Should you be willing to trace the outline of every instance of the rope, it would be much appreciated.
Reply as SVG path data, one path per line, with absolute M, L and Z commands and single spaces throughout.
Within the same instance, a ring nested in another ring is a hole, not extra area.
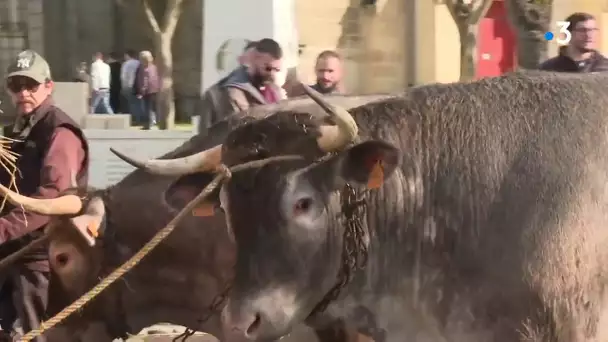
M 299 156 L 278 156 L 237 165 L 229 169 L 225 165 L 220 165 L 217 169 L 218 175 L 191 201 L 161 230 L 133 256 L 94 287 L 74 302 L 50 319 L 41 323 L 39 327 L 30 331 L 19 340 L 21 342 L 28 342 L 39 336 L 64 320 L 72 314 L 80 309 L 98 295 L 109 286 L 133 268 L 150 252 L 156 247 L 175 229 L 177 225 L 186 215 L 194 210 L 196 206 L 214 191 L 225 178 L 230 178 L 232 172 L 237 172 L 245 169 L 259 167 L 274 161 L 301 159 Z
M 138 264 L 142 259 L 165 239 L 175 228 L 179 222 L 189 213 L 206 197 L 215 189 L 227 175 L 223 173 L 216 176 L 196 198 L 190 202 L 162 229 L 134 255 L 122 265 L 105 278 L 93 288 L 67 307 L 50 319 L 40 324 L 38 328 L 30 331 L 19 340 L 21 342 L 28 342 L 41 335 L 47 330 L 53 327 L 84 306 L 109 286 Z

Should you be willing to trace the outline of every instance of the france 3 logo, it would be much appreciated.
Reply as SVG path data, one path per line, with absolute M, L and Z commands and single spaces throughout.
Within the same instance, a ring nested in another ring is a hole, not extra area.
M 560 45 L 567 45 L 570 41 L 572 37 L 571 33 L 569 30 L 570 22 L 566 21 L 556 21 L 556 25 L 558 32 L 556 36 L 553 32 L 547 32 L 543 35 L 548 42 L 553 40 Z

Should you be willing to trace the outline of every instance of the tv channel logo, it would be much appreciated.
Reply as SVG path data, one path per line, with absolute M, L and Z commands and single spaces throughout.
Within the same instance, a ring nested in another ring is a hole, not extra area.
M 571 33 L 568 29 L 571 23 L 567 21 L 557 21 L 555 25 L 559 28 L 557 36 L 552 32 L 545 32 L 544 36 L 547 41 L 555 40 L 555 42 L 561 45 L 567 45 L 570 41 L 572 37 Z

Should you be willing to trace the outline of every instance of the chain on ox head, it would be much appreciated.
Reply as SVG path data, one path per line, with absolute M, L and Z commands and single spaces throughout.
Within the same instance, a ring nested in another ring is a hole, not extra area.
M 277 156 L 233 166 L 229 168 L 223 164 L 223 145 L 218 145 L 206 150 L 184 157 L 172 159 L 153 159 L 141 161 L 125 155 L 113 149 L 112 152 L 124 161 L 137 168 L 145 170 L 149 173 L 168 176 L 182 176 L 204 172 L 220 173 L 225 175 L 224 181 L 231 178 L 231 173 L 250 168 L 259 167 L 272 162 L 302 158 L 301 156 Z M 315 103 L 321 107 L 334 124 L 321 124 L 318 128 L 319 135 L 316 139 L 316 143 L 320 150 L 327 154 L 341 151 L 357 140 L 358 134 L 358 128 L 354 119 L 346 109 L 332 105 L 320 94 L 308 86 L 304 86 L 306 93 Z M 348 283 L 355 268 L 361 264 L 360 259 L 364 259 L 365 251 L 354 251 L 353 249 L 365 249 L 357 240 L 364 239 L 361 229 L 355 229 L 357 225 L 353 224 L 354 220 L 346 217 L 345 244 L 344 243 L 343 261 L 344 265 L 336 285 L 315 311 L 316 312 L 323 311 L 328 302 L 335 298 L 340 289 Z M 342 196 L 347 199 L 343 205 L 344 208 L 349 207 L 345 216 L 349 216 L 347 212 L 352 212 L 355 216 L 359 217 L 364 206 L 355 203 L 355 195 L 351 189 L 344 189 Z M 360 210 L 354 210 L 356 206 Z

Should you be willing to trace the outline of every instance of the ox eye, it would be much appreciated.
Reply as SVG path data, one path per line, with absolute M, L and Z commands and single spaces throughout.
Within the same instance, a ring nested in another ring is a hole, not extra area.
M 294 205 L 293 209 L 293 213 L 295 216 L 300 215 L 306 213 L 311 209 L 313 202 L 314 201 L 310 198 L 300 198 Z

